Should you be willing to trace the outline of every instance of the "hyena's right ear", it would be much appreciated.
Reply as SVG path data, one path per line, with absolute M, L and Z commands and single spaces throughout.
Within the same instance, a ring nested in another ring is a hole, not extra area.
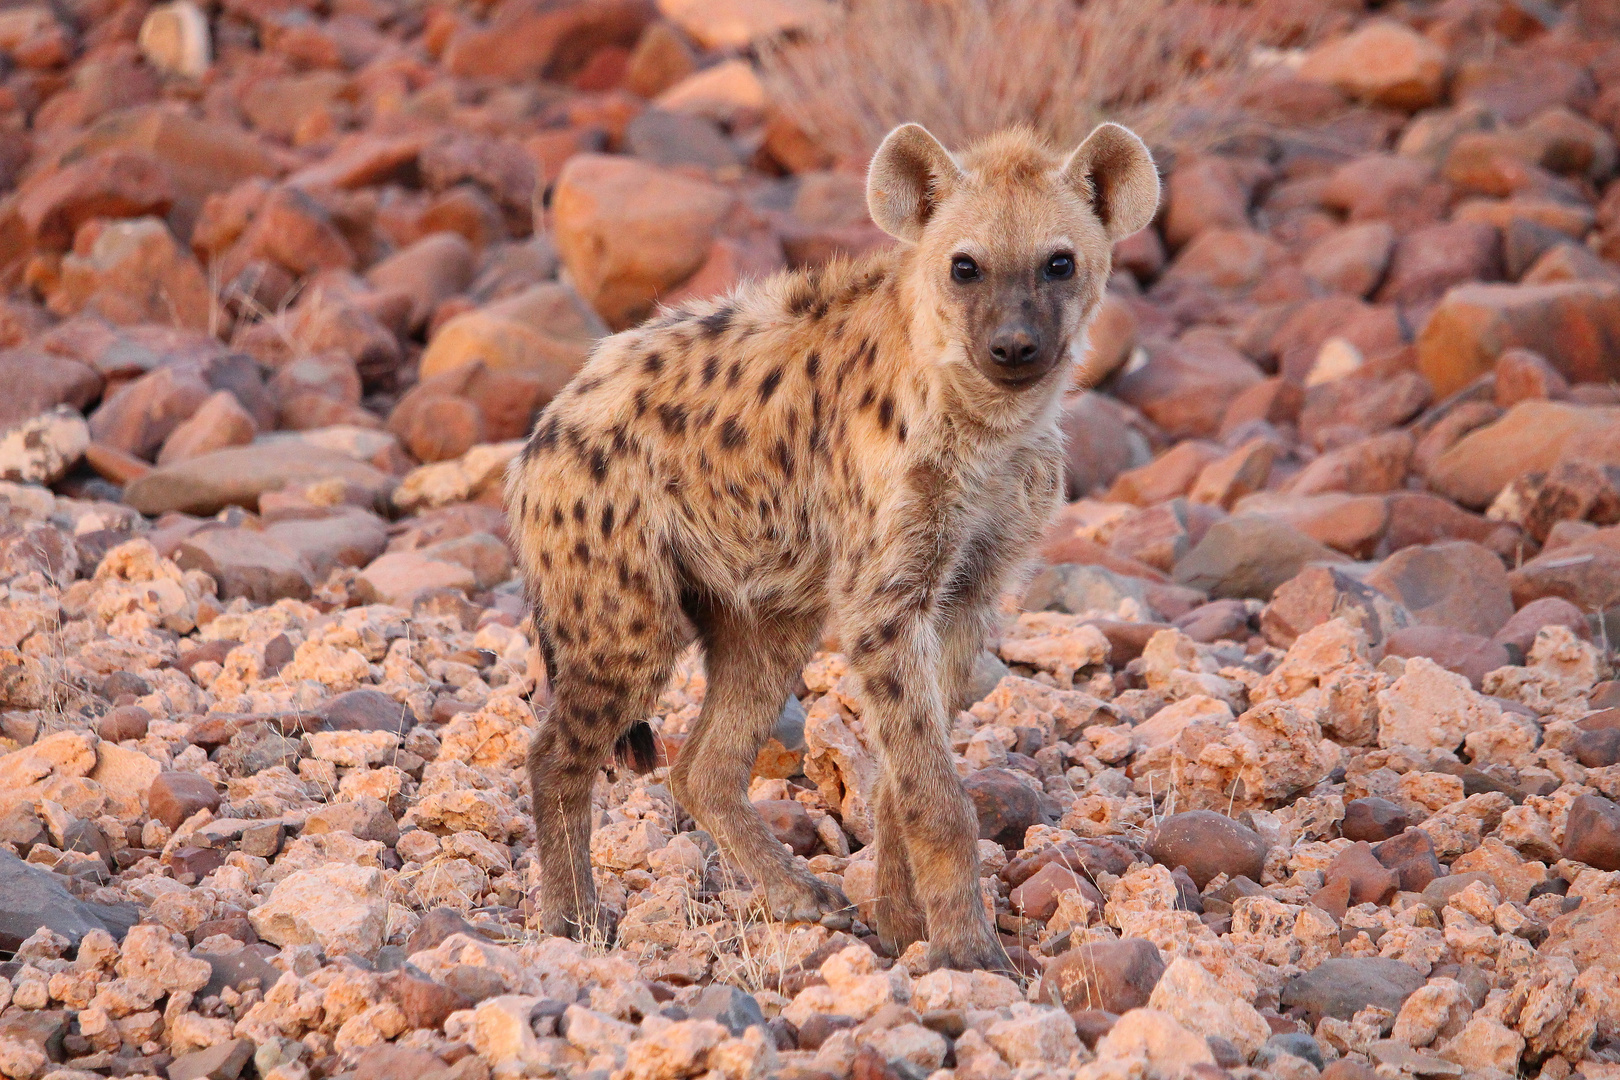
M 904 124 L 890 131 L 872 158 L 867 176 L 867 202 L 871 219 L 887 233 L 901 241 L 916 242 L 940 201 L 945 198 L 962 174 L 960 167 L 938 140 L 920 124 Z

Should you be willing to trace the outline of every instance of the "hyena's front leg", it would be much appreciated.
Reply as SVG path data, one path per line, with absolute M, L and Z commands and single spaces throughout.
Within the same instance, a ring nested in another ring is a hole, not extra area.
M 821 620 L 820 613 L 743 617 L 716 605 L 696 617 L 705 653 L 707 691 L 701 713 L 690 731 L 671 774 L 671 786 L 678 801 L 758 885 L 769 915 L 788 921 L 818 921 L 840 929 L 850 925 L 849 902 L 840 890 L 818 878 L 772 834 L 746 796 L 752 767 L 779 714 L 793 679 L 808 657 Z
M 1014 972 L 1012 965 L 980 900 L 977 817 L 954 767 L 947 739 L 938 671 L 940 648 L 931 613 L 914 600 L 899 603 L 891 592 L 888 604 L 876 601 L 866 610 L 879 612 L 877 624 L 855 637 L 849 658 L 863 681 L 867 708 L 863 718 L 879 749 L 890 825 L 898 831 L 908 857 L 912 893 L 927 922 L 930 966 Z M 912 928 L 902 918 L 879 931 L 886 938 L 902 940 Z M 893 888 L 903 875 L 879 866 L 879 880 Z M 880 840 L 879 859 L 886 854 Z

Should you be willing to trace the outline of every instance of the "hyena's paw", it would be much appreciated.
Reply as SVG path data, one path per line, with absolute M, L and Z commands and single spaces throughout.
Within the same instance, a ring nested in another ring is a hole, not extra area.
M 898 956 L 913 943 L 927 938 L 927 927 L 925 914 L 913 897 L 881 894 L 876 904 L 875 929 L 884 948 L 892 955 Z
M 544 934 L 568 938 L 593 945 L 612 946 L 616 940 L 618 920 L 613 912 L 603 907 L 593 899 L 583 904 L 575 904 L 572 900 L 548 902 L 541 890 L 536 890 L 531 899 L 537 928 Z
M 786 922 L 816 922 L 833 929 L 846 929 L 852 924 L 853 906 L 841 890 L 805 872 L 781 881 L 768 883 L 755 894 L 762 909 L 771 919 Z
M 1022 985 L 1025 979 L 1013 963 L 1001 942 L 992 934 L 986 931 L 951 938 L 939 937 L 932 941 L 927 960 L 930 970 L 944 968 L 964 971 L 985 970 L 1014 980 Z

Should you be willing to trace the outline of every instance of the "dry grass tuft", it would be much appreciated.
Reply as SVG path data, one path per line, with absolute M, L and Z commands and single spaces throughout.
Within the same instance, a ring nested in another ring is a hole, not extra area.
M 909 121 L 920 122 L 952 147 L 1015 124 L 1030 124 L 1058 146 L 1074 146 L 1102 118 L 1127 121 L 1150 138 L 1167 136 L 1177 109 L 1192 103 L 1207 107 L 1224 77 L 1226 94 L 1250 72 L 1255 47 L 1295 43 L 1312 29 L 1264 2 L 1235 4 L 1203 0 L 848 0 L 837 19 L 811 39 L 780 42 L 761 51 L 761 62 L 772 97 L 799 126 L 833 154 L 862 162 L 892 126 Z

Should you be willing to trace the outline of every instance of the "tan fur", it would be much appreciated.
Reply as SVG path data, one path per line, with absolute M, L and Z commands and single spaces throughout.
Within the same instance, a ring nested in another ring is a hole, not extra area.
M 548 933 L 575 932 L 598 919 L 588 860 L 590 783 L 616 742 L 648 715 L 693 625 L 706 652 L 708 696 L 670 777 L 676 797 L 754 879 L 778 917 L 848 922 L 846 899 L 784 851 L 745 799 L 750 768 L 823 625 L 831 621 L 866 689 L 866 729 L 884 769 L 875 805 L 882 936 L 894 949 L 928 937 L 934 964 L 1005 969 L 1009 961 L 979 901 L 976 821 L 944 739 L 949 717 L 965 703 L 970 667 L 992 627 L 993 604 L 1046 524 L 1059 496 L 1062 448 L 1055 420 L 1077 348 L 1110 270 L 1111 239 L 1147 224 L 1157 200 L 1157 179 L 1144 146 L 1125 130 L 1107 124 L 1065 160 L 1022 131 L 1000 134 L 954 159 L 916 125 L 896 130 L 874 158 L 868 190 L 874 219 L 907 243 L 861 260 L 776 276 L 723 300 L 688 306 L 608 339 L 546 412 L 508 479 L 508 505 L 555 697 L 530 750 L 542 922 Z M 1000 383 L 986 341 L 1006 326 L 1024 327 L 1043 344 L 1038 377 L 1013 385 Z M 1074 254 L 1073 280 L 1048 282 L 1037 273 L 1057 246 Z M 952 260 L 966 253 L 986 271 L 973 285 L 952 281 Z

